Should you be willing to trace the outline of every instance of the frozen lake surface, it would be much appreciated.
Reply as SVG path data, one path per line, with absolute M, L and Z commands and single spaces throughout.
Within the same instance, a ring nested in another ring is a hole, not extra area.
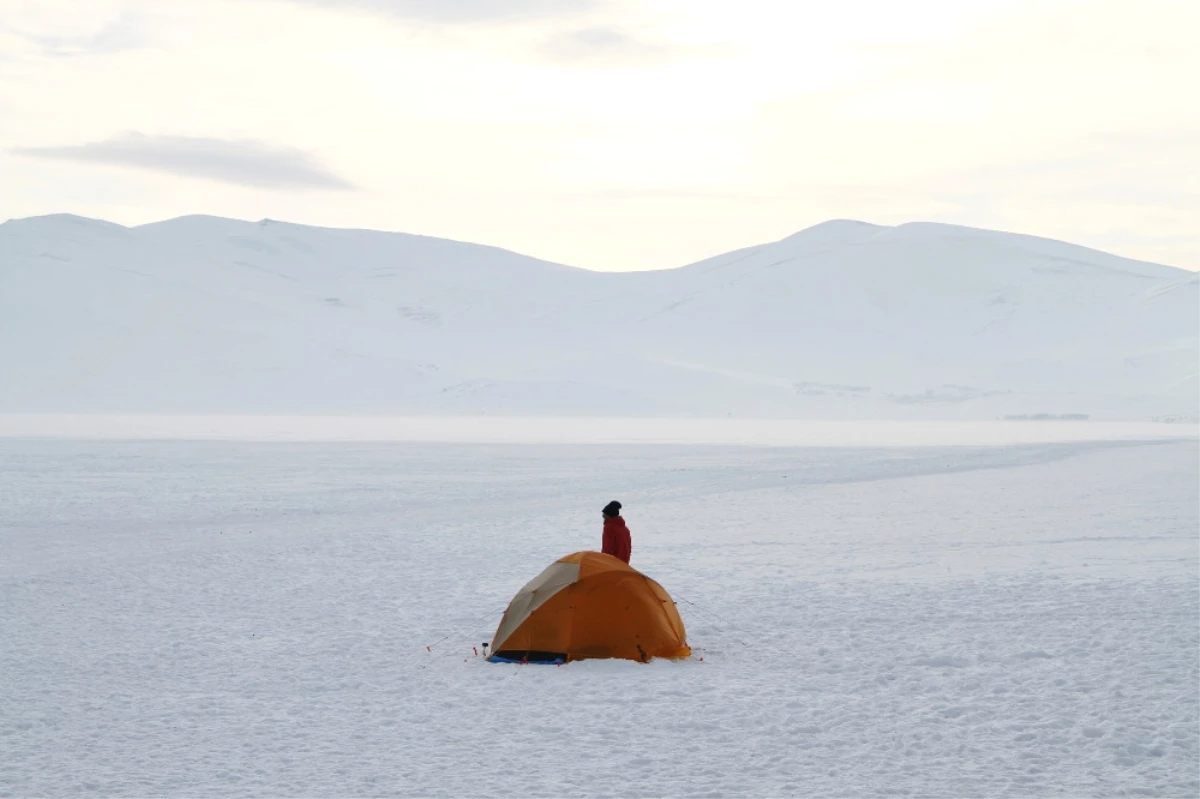
M 871 445 L 746 447 L 672 444 L 70 440 L 64 431 L 3 428 L 5 433 L 59 437 L 0 439 L 0 796 L 1118 796 L 1198 795 L 1200 450 L 1194 438 L 1136 442 L 1137 435 L 1043 436 L 1035 441 L 956 439 L 973 446 L 917 446 L 901 436 Z M 471 651 L 490 636 L 512 594 L 556 557 L 600 545 L 599 507 L 614 497 L 623 501 L 634 542 L 633 565 L 657 579 L 678 601 L 696 656 L 685 663 L 580 661 L 560 668 L 486 664 Z

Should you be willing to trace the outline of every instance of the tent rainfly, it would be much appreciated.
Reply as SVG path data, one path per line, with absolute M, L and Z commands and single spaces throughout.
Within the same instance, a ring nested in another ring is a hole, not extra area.
M 645 661 L 655 657 L 678 659 L 690 656 L 685 629 L 673 600 L 658 583 L 613 556 L 586 550 L 559 559 L 521 589 L 511 601 L 494 636 L 489 660 L 497 662 L 561 663 L 590 658 L 620 658 Z

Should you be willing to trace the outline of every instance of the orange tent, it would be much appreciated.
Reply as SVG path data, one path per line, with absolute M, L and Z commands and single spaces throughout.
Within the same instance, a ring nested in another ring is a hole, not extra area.
M 586 550 L 569 555 L 552 564 L 517 593 L 506 610 L 493 641 L 490 660 L 502 662 L 562 662 L 592 658 L 620 658 L 646 661 L 653 657 L 680 658 L 690 657 L 684 626 L 672 599 L 659 584 L 613 556 Z

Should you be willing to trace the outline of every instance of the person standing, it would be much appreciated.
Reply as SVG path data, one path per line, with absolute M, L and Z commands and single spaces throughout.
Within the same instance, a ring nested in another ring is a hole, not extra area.
M 628 564 L 631 556 L 631 537 L 629 529 L 620 514 L 622 506 L 620 502 L 612 501 L 602 509 L 604 521 L 601 552 L 614 556 Z

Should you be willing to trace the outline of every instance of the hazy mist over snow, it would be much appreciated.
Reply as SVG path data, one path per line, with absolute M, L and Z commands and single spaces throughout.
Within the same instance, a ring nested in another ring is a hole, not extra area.
M 1133 419 L 1196 415 L 1198 278 L 1194 273 L 1039 238 L 929 223 L 885 227 L 850 221 L 829 221 L 776 242 L 729 253 L 681 268 L 639 273 L 599 273 L 553 264 L 490 247 L 413 235 L 192 216 L 134 228 L 59 214 L 0 224 L 0 410 L 10 412 L 363 413 L 428 414 L 751 416 L 827 418 L 991 418 L 1028 414 L 1087 414 L 1094 418 Z

